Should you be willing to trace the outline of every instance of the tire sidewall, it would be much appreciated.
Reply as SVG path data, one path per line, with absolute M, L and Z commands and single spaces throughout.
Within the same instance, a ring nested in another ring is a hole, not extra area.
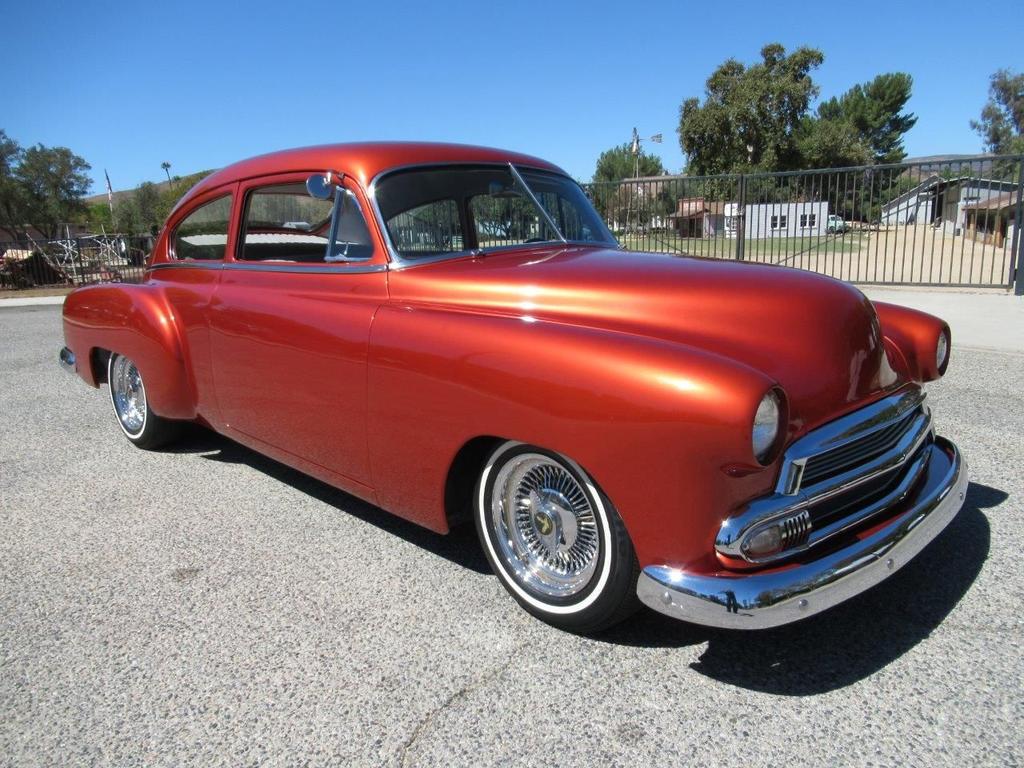
M 474 492 L 474 519 L 482 547 L 493 570 L 508 592 L 529 612 L 548 622 L 570 629 L 581 629 L 593 624 L 600 624 L 603 618 L 623 601 L 623 561 L 628 559 L 630 572 L 635 556 L 627 542 L 628 552 L 620 552 L 615 533 L 622 525 L 611 503 L 585 471 L 568 457 L 533 445 L 514 441 L 506 441 L 497 447 L 489 456 L 478 478 Z M 578 594 L 563 598 L 553 598 L 530 591 L 514 578 L 494 538 L 497 534 L 490 522 L 490 502 L 496 477 L 507 462 L 524 453 L 534 453 L 546 456 L 572 474 L 584 491 L 594 511 L 601 545 L 598 562 L 591 583 Z

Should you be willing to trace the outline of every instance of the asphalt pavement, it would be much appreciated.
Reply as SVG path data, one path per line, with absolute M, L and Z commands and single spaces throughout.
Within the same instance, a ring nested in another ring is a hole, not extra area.
M 826 765 L 830 766 L 1019 765 L 1024 761 L 1024 472 L 1024 354 L 955 346 L 949 374 L 928 389 L 939 431 L 961 445 L 973 478 L 963 512 L 918 558 L 878 588 L 803 623 L 758 633 L 710 631 L 645 611 L 599 638 L 580 638 L 551 629 L 522 612 L 489 573 L 471 526 L 444 537 L 427 532 L 215 435 L 197 429 L 172 451 L 152 453 L 133 448 L 118 431 L 107 397 L 58 369 L 59 307 L 0 308 L 0 765 L 339 765 Z

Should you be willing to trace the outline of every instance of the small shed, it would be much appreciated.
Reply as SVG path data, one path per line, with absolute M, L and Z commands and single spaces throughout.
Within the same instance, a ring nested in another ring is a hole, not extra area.
M 1016 219 L 1019 191 L 1015 191 L 993 197 L 964 204 L 965 228 L 967 236 L 977 241 L 990 243 L 1000 248 L 1012 238 L 1013 231 L 1017 224 Z
M 688 238 L 714 237 L 723 230 L 724 222 L 725 202 L 715 200 L 709 201 L 702 197 L 685 197 L 678 199 L 676 211 L 668 215 L 673 227 L 680 236 Z

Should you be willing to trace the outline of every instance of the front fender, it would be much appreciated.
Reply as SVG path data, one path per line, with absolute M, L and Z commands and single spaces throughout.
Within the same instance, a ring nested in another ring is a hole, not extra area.
M 760 372 L 712 353 L 648 337 L 523 318 L 413 307 L 384 307 L 374 320 L 369 353 L 369 447 L 374 480 L 382 506 L 436 530 L 445 530 L 444 491 L 447 472 L 458 450 L 472 438 L 488 435 L 535 444 L 570 456 L 587 470 L 616 505 L 634 541 L 641 564 L 661 561 L 682 562 L 711 553 L 714 534 L 729 508 L 770 488 L 776 468 L 758 466 L 751 453 L 750 428 L 758 402 L 774 382 Z
M 904 374 L 914 381 L 921 383 L 937 379 L 943 375 L 948 364 L 950 354 L 941 369 L 936 365 L 936 347 L 940 334 L 945 334 L 947 342 L 951 342 L 949 325 L 939 318 L 924 312 L 906 307 L 882 302 L 872 302 L 878 316 L 883 337 L 898 350 L 904 365 Z
M 98 386 L 105 373 L 97 369 L 95 350 L 105 350 L 125 355 L 136 363 L 146 383 L 147 400 L 155 413 L 166 418 L 191 419 L 196 417 L 194 385 L 188 372 L 186 354 L 173 310 L 160 287 L 152 284 L 103 284 L 78 288 L 70 293 L 64 302 L 63 317 L 65 341 L 78 359 L 78 374 L 91 386 Z

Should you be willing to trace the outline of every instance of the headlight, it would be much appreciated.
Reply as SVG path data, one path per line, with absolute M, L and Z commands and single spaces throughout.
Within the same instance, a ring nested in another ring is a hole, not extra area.
M 758 461 L 764 463 L 778 436 L 780 425 L 780 411 L 778 394 L 773 390 L 766 393 L 759 404 L 754 419 L 752 431 L 752 442 L 753 452 Z
M 938 337 L 936 348 L 936 368 L 941 374 L 948 360 L 949 352 L 949 345 L 946 333 L 942 330 Z

